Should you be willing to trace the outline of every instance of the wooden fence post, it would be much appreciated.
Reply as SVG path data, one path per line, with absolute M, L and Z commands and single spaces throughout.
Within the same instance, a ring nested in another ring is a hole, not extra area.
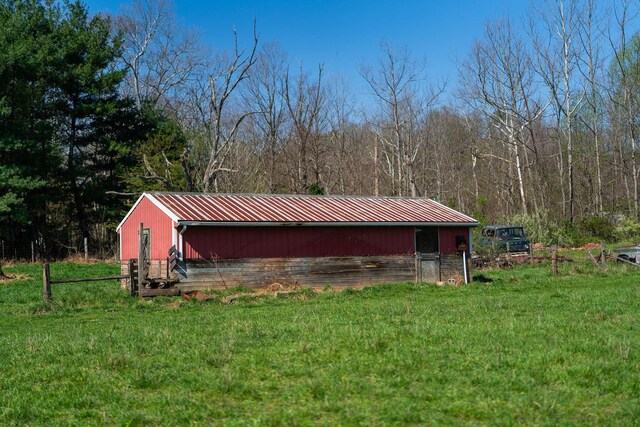
M 557 277 L 558 273 L 558 268 L 557 264 L 558 260 L 557 251 L 557 247 L 555 244 L 552 248 L 551 262 L 552 264 L 552 275 Z
M 529 251 L 529 255 L 530 261 L 532 264 L 534 259 L 533 248 L 533 244 L 534 243 L 530 242 Z
M 145 278 L 144 275 L 145 264 L 144 249 L 144 237 L 143 233 L 144 229 L 143 223 L 139 223 L 139 240 L 138 263 L 138 280 L 137 284 L 138 290 L 138 294 L 142 295 L 141 289 L 144 287 Z
M 134 259 L 130 259 L 128 263 L 129 282 L 129 286 L 130 296 L 135 296 L 137 290 L 136 281 L 136 276 L 134 271 L 135 265 L 135 261 Z
M 601 267 L 603 271 L 606 271 L 607 267 L 606 262 L 606 245 L 604 241 L 602 241 L 601 244 Z
M 43 297 L 45 302 L 49 302 L 52 298 L 51 284 L 50 277 L 50 268 L 49 263 L 44 262 L 43 265 Z
M 34 263 L 35 263 L 35 245 L 34 241 L 31 241 L 31 262 Z
M 591 261 L 594 266 L 594 268 L 599 269 L 600 267 L 597 261 L 593 255 L 591 254 L 590 250 L 586 249 L 586 252 L 588 257 Z
M 3 262 L 5 259 L 5 243 L 3 239 L 1 242 L 2 258 Z
M 84 237 L 84 255 L 85 261 L 88 261 L 88 238 L 86 237 Z

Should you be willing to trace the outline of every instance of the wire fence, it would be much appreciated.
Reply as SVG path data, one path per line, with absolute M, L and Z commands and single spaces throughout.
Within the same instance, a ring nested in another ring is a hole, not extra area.
M 57 243 L 51 244 L 36 240 L 15 242 L 4 240 L 0 240 L 0 260 L 5 263 L 8 262 L 41 262 L 47 260 L 63 260 L 67 259 L 76 260 L 118 260 L 119 256 L 116 245 L 98 248 L 94 247 L 90 244 L 89 240 L 85 238 L 79 242 L 74 246 Z

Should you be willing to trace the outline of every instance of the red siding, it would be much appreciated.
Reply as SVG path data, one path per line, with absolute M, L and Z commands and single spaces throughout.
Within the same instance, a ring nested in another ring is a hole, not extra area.
M 440 254 L 453 254 L 457 253 L 456 242 L 456 236 L 464 236 L 467 242 L 467 248 L 469 244 L 469 227 L 440 227 L 439 231 L 440 241 Z
M 138 257 L 138 238 L 139 224 L 143 223 L 145 228 L 150 228 L 151 236 L 151 259 L 166 259 L 168 250 L 172 245 L 172 236 L 174 225 L 173 221 L 169 217 L 150 201 L 145 196 L 124 223 L 120 229 L 121 249 L 120 259 L 125 260 Z
M 230 226 L 218 227 L 189 227 L 184 234 L 184 257 L 190 259 L 219 257 L 224 258 L 276 258 L 299 257 L 400 255 L 414 253 L 414 227 L 334 227 L 330 226 L 316 227 L 311 226 L 297 227 L 280 226 L 262 227 L 234 227 Z

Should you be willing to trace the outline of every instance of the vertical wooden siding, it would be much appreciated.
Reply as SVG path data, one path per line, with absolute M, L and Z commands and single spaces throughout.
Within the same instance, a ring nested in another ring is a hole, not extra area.
M 145 228 L 150 228 L 151 232 L 151 259 L 166 259 L 168 250 L 172 244 L 172 236 L 174 225 L 173 221 L 150 201 L 146 198 L 143 198 L 122 226 L 120 230 L 121 248 L 121 259 L 125 260 L 138 257 L 138 228 L 140 223 L 143 223 Z
M 463 236 L 467 242 L 468 249 L 470 244 L 469 239 L 469 227 L 440 227 L 439 231 L 440 239 L 440 254 L 457 254 L 456 240 L 456 236 Z
M 200 227 L 189 227 L 184 234 L 184 251 L 186 259 L 203 259 L 216 257 L 229 259 L 246 258 L 270 258 L 371 256 L 406 255 L 414 253 L 414 227 L 385 227 L 369 226 L 365 227 L 297 226 L 276 226 L 236 227 L 228 226 L 212 227 L 198 226 Z

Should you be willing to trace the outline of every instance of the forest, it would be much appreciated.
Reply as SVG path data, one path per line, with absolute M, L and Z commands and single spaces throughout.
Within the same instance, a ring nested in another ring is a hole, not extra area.
M 74 253 L 87 237 L 93 253 L 106 257 L 117 256 L 115 227 L 142 191 L 180 191 L 429 197 L 472 216 L 482 223 L 511 222 L 525 225 L 534 241 L 570 245 L 589 238 L 624 240 L 639 237 L 640 37 L 636 29 L 640 4 L 631 1 L 555 0 L 533 3 L 524 19 L 506 16 L 486 23 L 485 30 L 457 63 L 458 75 L 446 83 L 429 79 L 428 58 L 415 57 L 404 47 L 381 41 L 377 63 L 360 64 L 360 75 L 369 90 L 367 100 L 353 92 L 350 82 L 324 64 L 301 64 L 292 60 L 275 40 L 262 40 L 258 21 L 251 35 L 229 31 L 227 47 L 207 46 L 198 31 L 179 20 L 169 0 L 135 0 L 116 15 L 93 14 L 81 1 L 0 0 L 0 240 L 16 248 L 34 241 L 41 256 L 58 257 Z

